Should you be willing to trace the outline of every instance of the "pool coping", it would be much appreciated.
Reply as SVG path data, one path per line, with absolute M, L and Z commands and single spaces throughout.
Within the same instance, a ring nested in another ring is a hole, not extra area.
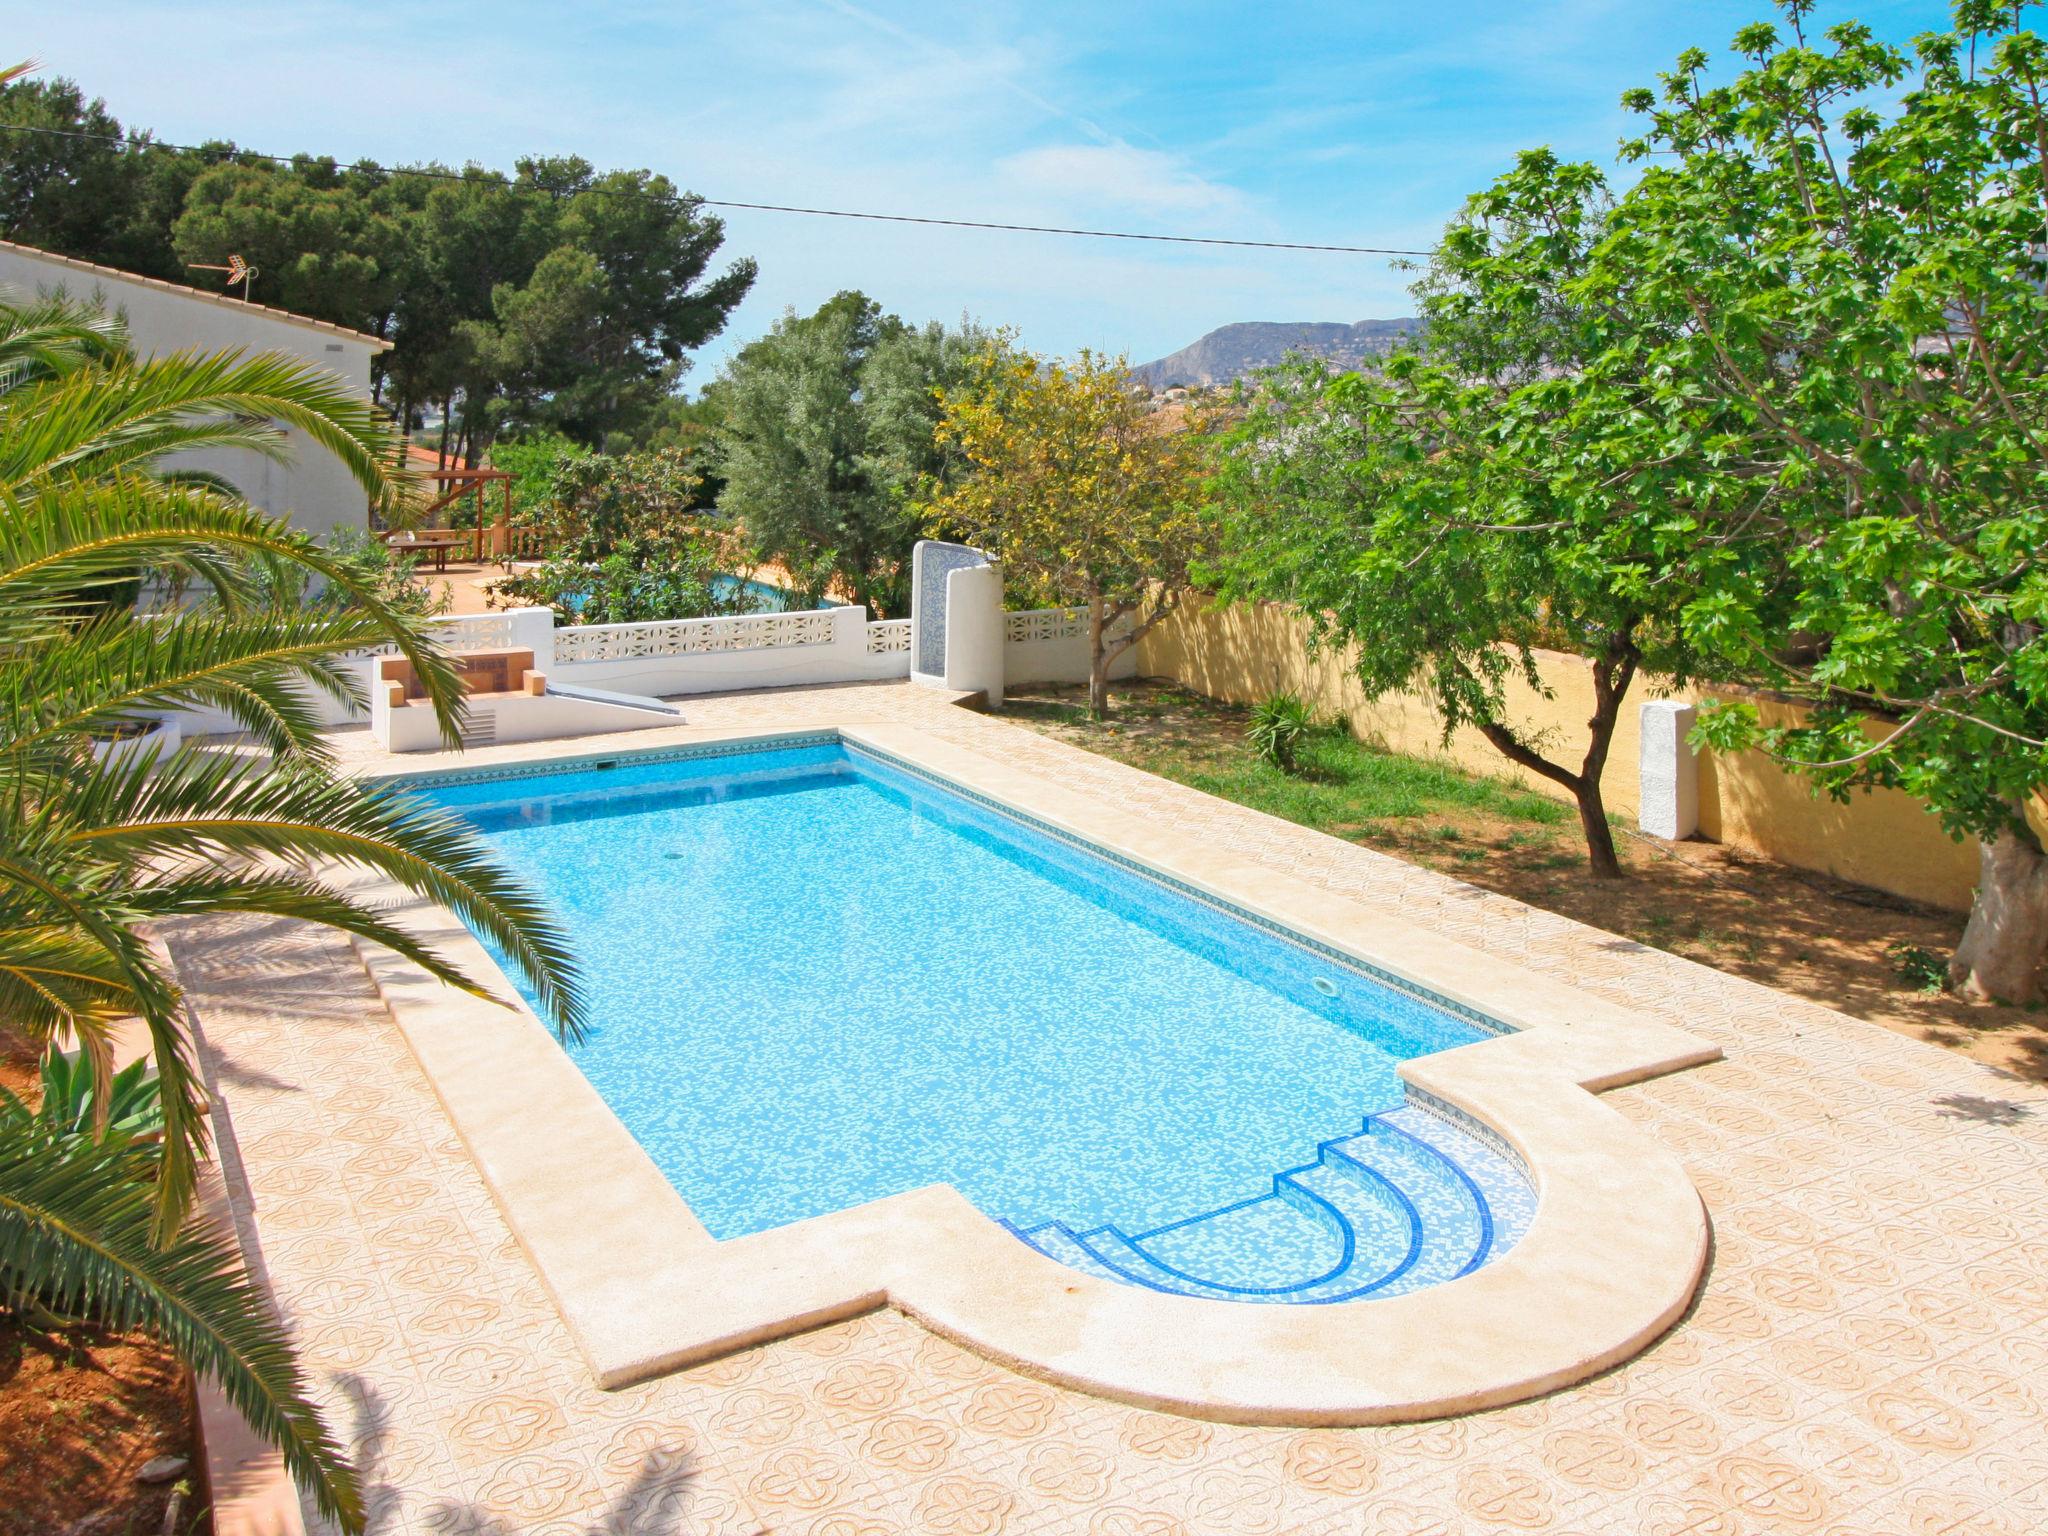
M 1685 1313 L 1705 1272 L 1710 1232 L 1699 1196 L 1672 1152 L 1593 1097 L 1596 1091 L 1720 1058 L 1718 1046 L 1427 930 L 1352 902 L 910 726 L 845 724 L 831 729 L 662 732 L 662 742 L 592 751 L 555 741 L 492 750 L 488 767 L 380 765 L 373 778 L 458 778 L 837 739 L 989 800 L 1509 1026 L 1512 1032 L 1402 1064 L 1412 1087 L 1497 1136 L 1529 1170 L 1540 1200 L 1529 1230 L 1507 1255 L 1465 1277 L 1401 1296 L 1315 1306 L 1258 1306 L 1145 1291 L 1079 1273 L 1021 1243 L 949 1186 L 935 1185 L 727 1242 L 715 1241 L 452 914 L 365 877 L 401 921 L 473 975 L 498 979 L 514 1012 L 443 986 L 390 952 L 358 943 L 367 970 L 600 1384 L 614 1388 L 886 1305 L 1021 1372 L 1121 1401 L 1230 1422 L 1301 1425 L 1364 1424 L 1444 1415 L 1521 1400 L 1581 1380 L 1640 1351 Z

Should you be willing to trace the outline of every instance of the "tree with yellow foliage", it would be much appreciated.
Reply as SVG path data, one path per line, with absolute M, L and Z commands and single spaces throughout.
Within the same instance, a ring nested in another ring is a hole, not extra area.
M 999 340 L 983 350 L 966 388 L 942 392 L 938 441 L 958 452 L 969 471 L 924 507 L 932 526 L 999 556 L 1008 580 L 1036 590 L 1043 601 L 1085 604 L 1088 612 L 1091 713 L 1099 718 L 1108 712 L 1110 667 L 1172 613 L 1188 586 L 1189 568 L 1209 551 L 1209 533 L 1201 513 L 1202 439 L 1161 412 L 1130 381 L 1126 359 L 1082 351 L 1074 360 L 1044 359 Z

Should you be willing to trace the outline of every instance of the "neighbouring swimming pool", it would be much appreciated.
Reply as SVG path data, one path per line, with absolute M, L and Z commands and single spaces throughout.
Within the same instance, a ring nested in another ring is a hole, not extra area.
M 927 779 L 905 765 L 834 742 L 414 785 L 472 822 L 566 926 L 585 972 L 592 1032 L 570 1055 L 715 1238 L 728 1239 L 943 1181 L 1037 1248 L 1079 1269 L 1135 1285 L 1225 1299 L 1315 1302 L 1397 1293 L 1467 1272 L 1510 1246 L 1533 1213 L 1534 1197 L 1518 1166 L 1486 1141 L 1407 1100 L 1398 1062 L 1485 1038 L 1487 1029 L 1323 952 Z
M 743 595 L 747 600 L 747 611 L 755 613 L 779 613 L 796 610 L 794 605 L 800 601 L 796 594 L 772 584 L 728 574 L 713 576 L 710 585 L 713 597 L 726 601 L 737 595 Z M 588 599 L 587 594 L 569 592 L 561 600 L 571 614 L 580 615 Z M 843 606 L 838 599 L 827 597 L 819 599 L 819 607 Z

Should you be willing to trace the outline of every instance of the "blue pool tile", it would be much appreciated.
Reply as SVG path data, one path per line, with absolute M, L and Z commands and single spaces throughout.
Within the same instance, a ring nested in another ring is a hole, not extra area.
M 585 971 L 593 1032 L 570 1055 L 716 1237 L 734 1237 L 942 1181 L 1061 1261 L 1122 1281 L 1246 1299 L 1339 1300 L 1399 1268 L 1406 1286 L 1450 1277 L 1456 1252 L 1478 1252 L 1476 1202 L 1497 1198 L 1524 1227 L 1534 1199 L 1508 1158 L 1406 1100 L 1398 1062 L 1486 1038 L 1485 1024 L 1351 960 L 932 782 L 907 766 L 817 738 L 772 750 L 665 753 L 594 766 L 420 781 L 415 790 L 469 819 L 563 922 Z M 1402 1151 L 1396 1170 L 1341 1154 L 1358 1138 Z M 1394 1114 L 1427 1119 L 1434 1141 L 1396 1126 Z M 1487 1175 L 1460 1181 L 1466 1148 Z

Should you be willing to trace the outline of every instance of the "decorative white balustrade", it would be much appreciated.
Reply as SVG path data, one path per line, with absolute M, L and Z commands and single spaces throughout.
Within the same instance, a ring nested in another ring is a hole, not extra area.
M 909 653 L 912 641 L 912 627 L 910 619 L 872 622 L 866 625 L 866 648 L 870 655 Z
M 565 626 L 553 632 L 556 662 L 600 662 L 829 645 L 833 638 L 833 621 L 830 610 L 793 613 L 597 626 Z
M 1015 686 L 1031 683 L 1071 684 L 1088 681 L 1091 668 L 1088 609 L 1083 606 L 1010 612 L 1004 615 L 1004 627 L 1007 681 Z M 1125 677 L 1135 674 L 1136 650 L 1127 648 L 1111 664 L 1112 677 Z M 1126 638 L 1131 631 L 1133 619 L 1127 613 L 1111 622 L 1106 638 L 1113 644 Z
M 1010 643 L 1032 643 L 1085 640 L 1088 632 L 1088 609 L 1077 607 L 1009 612 L 1005 618 L 1005 638 Z M 1123 615 L 1108 626 L 1109 636 L 1114 637 L 1128 630 L 1132 622 L 1129 615 Z
M 1012 612 L 1005 616 L 1005 638 L 1010 643 L 1046 642 L 1086 638 L 1089 611 L 1084 607 L 1073 607 Z
M 450 651 L 460 652 L 511 648 L 515 643 L 515 626 L 510 617 L 503 615 L 468 615 L 434 621 L 429 627 L 434 638 Z

